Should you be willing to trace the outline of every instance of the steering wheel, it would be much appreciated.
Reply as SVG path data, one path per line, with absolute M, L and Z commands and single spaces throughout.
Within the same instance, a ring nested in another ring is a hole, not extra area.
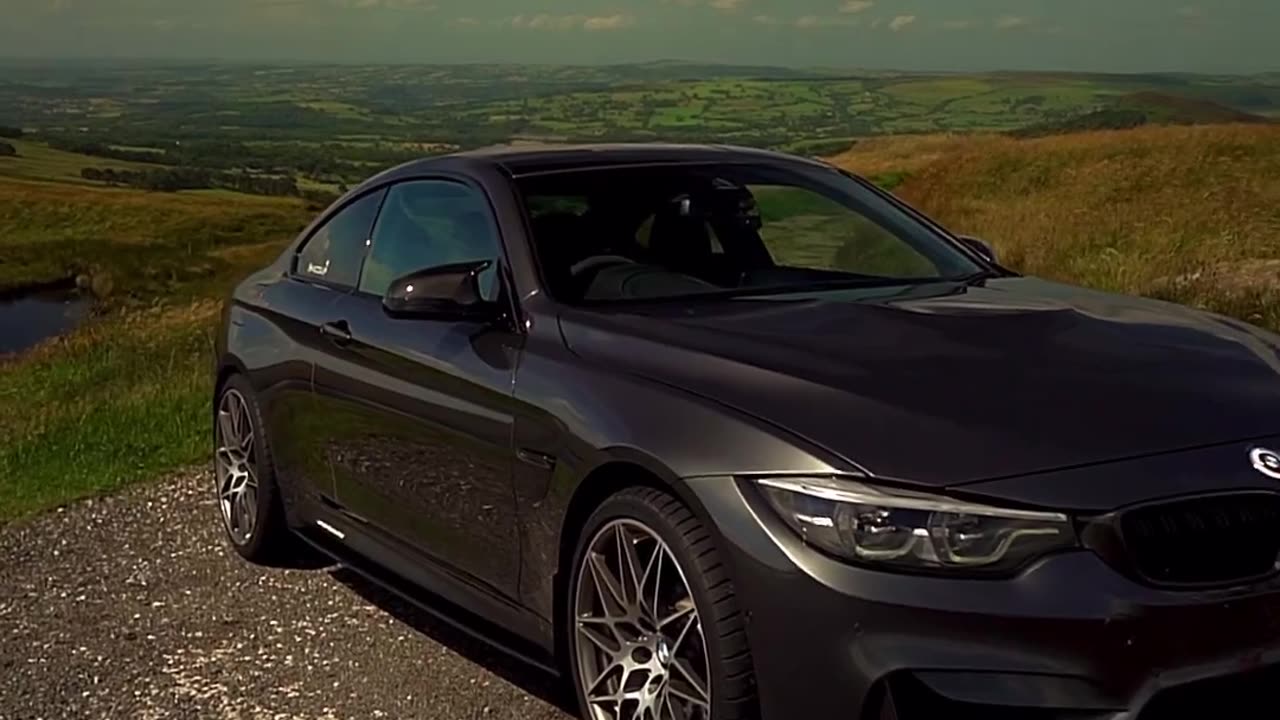
M 576 279 L 594 271 L 598 271 L 610 266 L 636 263 L 634 259 L 619 255 L 606 255 L 591 256 L 572 265 L 570 269 L 570 275 Z

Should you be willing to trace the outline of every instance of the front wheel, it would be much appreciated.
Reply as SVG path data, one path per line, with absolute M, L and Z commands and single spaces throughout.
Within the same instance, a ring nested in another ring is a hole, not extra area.
M 583 717 L 593 720 L 731 720 L 753 716 L 756 703 L 751 660 L 731 581 L 710 533 L 679 500 L 658 490 L 633 487 L 607 499 L 587 521 L 576 553 L 569 597 L 570 662 Z

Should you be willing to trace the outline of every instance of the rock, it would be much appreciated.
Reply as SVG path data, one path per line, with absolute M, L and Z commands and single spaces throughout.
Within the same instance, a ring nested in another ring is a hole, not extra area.
M 104 299 L 110 296 L 114 288 L 114 283 L 110 273 L 102 272 L 91 277 L 91 290 L 94 295 L 100 299 Z

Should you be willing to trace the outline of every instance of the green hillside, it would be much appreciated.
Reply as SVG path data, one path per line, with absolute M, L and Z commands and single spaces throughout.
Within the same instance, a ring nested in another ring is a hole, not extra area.
M 1048 135 L 1110 129 L 1130 129 L 1146 125 L 1200 125 L 1234 123 L 1261 124 L 1273 122 L 1271 118 L 1230 108 L 1210 101 L 1176 96 L 1150 91 L 1145 91 L 1112 98 L 1104 106 L 1076 116 L 1034 124 L 1011 132 L 1015 137 L 1040 137 Z

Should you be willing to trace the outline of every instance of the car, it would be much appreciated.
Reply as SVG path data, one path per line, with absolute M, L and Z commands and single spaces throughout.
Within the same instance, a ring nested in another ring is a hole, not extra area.
M 415 161 L 376 175 L 327 208 L 271 265 L 245 279 L 226 304 L 217 341 L 214 425 L 218 506 L 232 547 L 250 561 L 287 557 L 301 541 L 525 661 L 563 676 L 591 720 L 1081 718 L 1274 716 L 1273 686 L 1280 673 L 1280 337 L 1241 322 L 1187 307 L 1027 278 L 1002 266 L 986 242 L 953 233 L 865 179 L 818 160 L 728 146 L 653 145 L 501 147 Z

